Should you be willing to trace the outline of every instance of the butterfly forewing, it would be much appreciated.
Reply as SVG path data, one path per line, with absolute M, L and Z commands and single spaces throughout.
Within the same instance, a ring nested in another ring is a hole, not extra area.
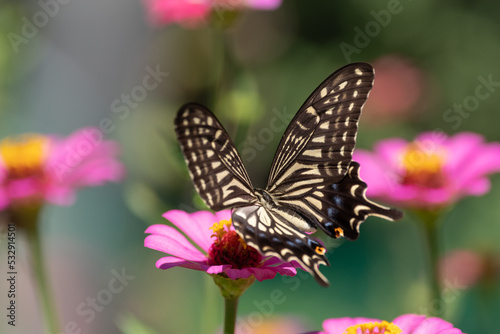
M 212 113 L 203 106 L 195 104 L 187 104 L 180 109 L 175 120 L 175 130 L 192 179 L 196 189 L 206 204 L 213 210 L 218 210 L 247 205 L 255 199 L 251 182 L 233 143 L 226 131 Z
M 342 68 L 330 76 L 313 92 L 300 109 L 288 127 L 279 145 L 273 161 L 268 181 L 267 191 L 277 195 L 285 195 L 289 198 L 299 197 L 310 191 L 313 186 L 340 181 L 346 173 L 350 163 L 355 143 L 359 117 L 361 109 L 367 98 L 373 84 L 374 73 L 371 65 L 363 63 L 355 63 Z

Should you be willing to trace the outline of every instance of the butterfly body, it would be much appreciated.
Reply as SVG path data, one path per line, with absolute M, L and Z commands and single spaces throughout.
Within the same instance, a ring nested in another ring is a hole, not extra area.
M 355 240 L 359 234 L 359 225 L 371 214 L 390 220 L 399 219 L 402 215 L 400 211 L 382 206 L 368 200 L 365 195 L 367 186 L 359 177 L 359 164 L 351 160 L 361 109 L 372 87 L 374 75 L 371 65 L 363 63 L 355 63 L 346 66 L 329 76 L 311 95 L 299 110 L 284 133 L 272 163 L 267 185 L 264 189 L 254 188 L 238 153 L 230 137 L 215 116 L 206 108 L 197 104 L 188 104 L 181 107 L 175 120 L 177 136 L 196 189 L 207 205 L 214 210 L 233 209 L 232 218 L 235 229 L 247 244 L 257 249 L 265 256 L 276 256 L 287 262 L 294 261 L 311 273 L 320 284 L 327 286 L 329 281 L 319 270 L 319 265 L 329 265 L 323 245 L 309 235 L 319 228 L 333 238 L 344 237 Z

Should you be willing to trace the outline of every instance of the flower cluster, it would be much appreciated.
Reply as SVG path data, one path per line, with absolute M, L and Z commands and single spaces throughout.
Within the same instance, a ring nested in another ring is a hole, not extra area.
M 60 205 L 69 205 L 74 201 L 75 189 L 86 186 L 96 186 L 108 181 L 118 181 L 124 176 L 124 169 L 122 164 L 117 161 L 118 147 L 115 142 L 103 139 L 102 133 L 97 128 L 85 128 L 75 132 L 67 138 L 34 134 L 27 134 L 14 138 L 10 137 L 0 141 L 0 211 L 12 205 L 18 205 L 47 202 Z
M 412 142 L 397 138 L 383 140 L 377 143 L 373 152 L 357 150 L 352 158 L 362 164 L 361 176 L 369 186 L 367 192 L 369 196 L 376 197 L 398 205 L 414 208 L 437 208 L 450 205 L 466 195 L 483 195 L 490 189 L 490 182 L 486 175 L 500 171 L 500 143 L 485 143 L 483 137 L 477 134 L 464 132 L 451 136 L 447 136 L 441 133 L 429 132 L 420 135 Z

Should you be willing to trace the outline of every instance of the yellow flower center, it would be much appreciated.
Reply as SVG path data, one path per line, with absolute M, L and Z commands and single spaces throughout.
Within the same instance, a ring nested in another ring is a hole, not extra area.
M 443 185 L 445 181 L 445 175 L 443 172 L 443 168 L 445 157 L 443 150 L 434 146 L 432 149 L 425 149 L 422 144 L 418 142 L 413 142 L 408 145 L 405 152 L 403 154 L 401 160 L 404 169 L 403 182 L 405 184 L 410 184 L 433 188 L 437 188 Z
M 211 235 L 213 236 L 211 237 L 215 237 L 219 239 L 222 238 L 223 235 L 229 231 L 229 227 L 231 226 L 231 220 L 222 220 L 219 222 L 214 223 L 212 227 L 208 228 L 210 229 L 215 233 Z
M 385 321 L 381 321 L 383 322 L 366 323 L 353 326 L 347 328 L 344 334 L 377 334 L 381 333 L 388 334 L 398 334 L 403 331 L 396 325 L 392 323 Z
M 3 161 L 9 172 L 9 177 L 16 178 L 20 178 L 40 173 L 44 162 L 45 161 L 48 141 L 47 137 L 31 134 L 27 134 L 15 139 L 7 138 L 0 142 L 0 154 Z

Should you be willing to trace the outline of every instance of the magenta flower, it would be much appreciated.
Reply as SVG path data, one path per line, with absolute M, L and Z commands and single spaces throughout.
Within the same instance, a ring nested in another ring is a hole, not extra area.
M 118 181 L 124 176 L 124 168 L 115 158 L 118 153 L 117 143 L 103 139 L 103 133 L 98 128 L 85 128 L 77 131 L 65 139 L 54 136 L 49 136 L 33 134 L 26 134 L 17 138 L 6 138 L 0 142 L 0 210 L 7 208 L 8 206 L 26 203 L 30 204 L 47 202 L 59 205 L 70 205 L 74 200 L 76 189 L 85 186 L 94 186 L 102 184 L 107 181 Z
M 487 193 L 490 187 L 490 182 L 486 175 L 500 171 L 500 143 L 485 143 L 483 137 L 477 134 L 465 132 L 448 137 L 444 134 L 435 132 L 421 133 L 412 143 L 400 138 L 385 139 L 377 143 L 373 153 L 358 149 L 352 157 L 362 165 L 361 176 L 369 186 L 367 192 L 368 196 L 376 197 L 397 205 L 415 208 L 437 208 L 449 205 L 461 198 L 468 195 L 478 196 Z
M 439 318 L 432 317 L 428 318 L 426 316 L 413 314 L 405 314 L 394 319 L 393 322 L 382 321 L 377 319 L 364 318 L 360 317 L 356 318 L 340 318 L 328 319 L 323 322 L 323 327 L 324 331 L 309 333 L 326 334 L 379 334 L 377 333 L 391 334 L 462 334 L 461 330 L 454 328 L 452 324 Z
M 425 73 L 414 64 L 411 60 L 401 56 L 388 54 L 374 61 L 373 65 L 376 73 L 376 83 L 371 91 L 370 96 L 363 110 L 364 117 L 374 123 L 379 123 L 397 119 L 406 119 L 411 117 L 412 112 L 415 112 L 420 101 L 425 100 L 423 97 L 425 93 Z
M 207 211 L 199 211 L 191 214 L 178 210 L 171 210 L 162 215 L 179 229 L 167 225 L 159 224 L 148 227 L 145 233 L 152 234 L 145 238 L 145 246 L 171 255 L 159 259 L 156 263 L 156 267 L 165 270 L 177 266 L 206 272 L 210 274 L 220 274 L 234 280 L 241 278 L 248 278 L 253 275 L 259 281 L 274 278 L 278 272 L 283 275 L 294 276 L 297 272 L 292 264 L 283 262 L 275 257 L 263 258 L 258 251 L 244 243 L 231 225 L 231 210 L 225 210 L 214 213 Z M 193 243 L 186 238 L 186 236 L 191 239 Z
M 198 26 L 206 22 L 212 11 L 233 11 L 247 8 L 263 10 L 273 10 L 280 6 L 282 0 L 144 0 L 148 14 L 151 23 L 157 25 L 179 23 L 188 26 Z

